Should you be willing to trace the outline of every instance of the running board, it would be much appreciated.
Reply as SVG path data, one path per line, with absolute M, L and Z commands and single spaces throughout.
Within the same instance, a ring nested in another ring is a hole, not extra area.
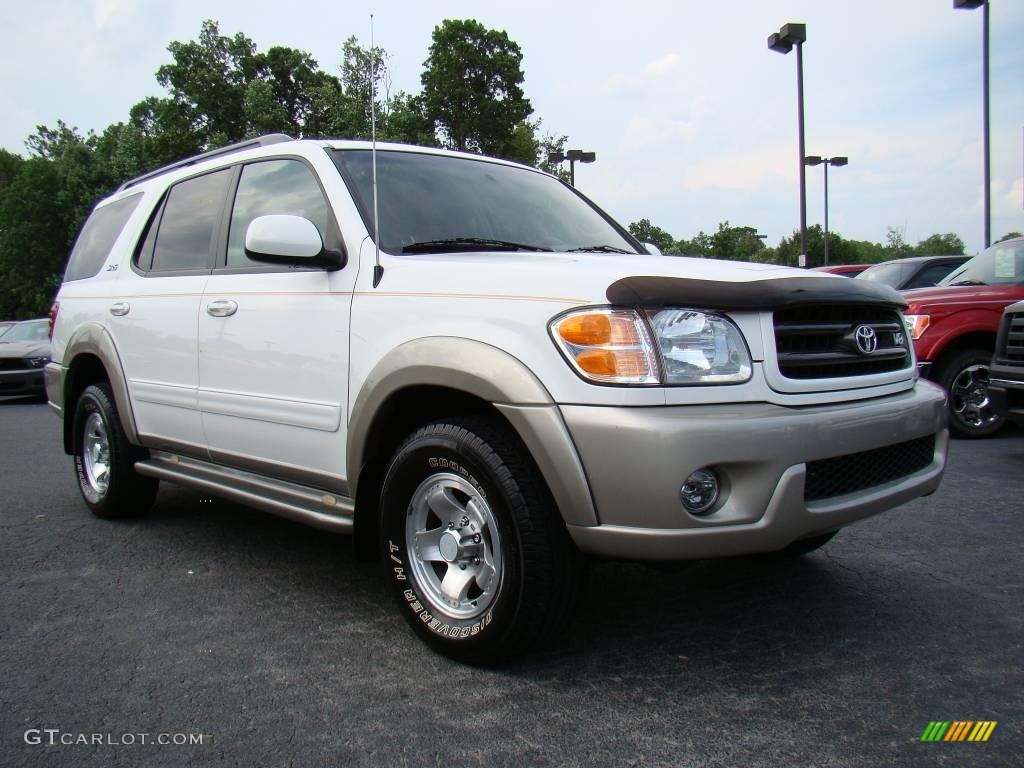
M 315 527 L 336 532 L 351 533 L 354 525 L 354 505 L 353 500 L 294 483 L 273 479 L 246 471 L 161 451 L 151 451 L 151 458 L 134 463 L 139 474 L 178 484 L 224 497 L 236 502 Z

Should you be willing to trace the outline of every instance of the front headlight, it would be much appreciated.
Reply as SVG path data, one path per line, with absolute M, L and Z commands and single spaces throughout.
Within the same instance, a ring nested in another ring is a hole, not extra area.
M 40 368 L 45 366 L 51 359 L 47 356 L 39 357 L 26 358 L 26 361 L 30 367 L 35 368 Z
M 665 309 L 649 315 L 664 363 L 664 381 L 668 384 L 721 384 L 746 382 L 752 377 L 752 363 L 750 353 L 739 329 L 726 317 L 691 309 Z
M 921 337 L 929 326 L 930 322 L 930 315 L 920 315 L 904 314 L 904 319 L 908 332 L 911 336 L 912 340 L 916 340 Z
M 584 378 L 597 383 L 690 385 L 743 383 L 753 375 L 751 357 L 741 333 L 731 321 L 719 315 L 693 309 L 669 309 L 644 313 L 628 309 L 592 308 L 571 312 L 556 318 L 550 323 L 552 337 L 575 370 Z

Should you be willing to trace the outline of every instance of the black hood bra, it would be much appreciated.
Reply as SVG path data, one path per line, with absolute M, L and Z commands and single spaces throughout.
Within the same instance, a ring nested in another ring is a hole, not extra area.
M 821 278 L 801 276 L 741 282 L 735 282 L 652 276 L 635 276 L 621 279 L 609 285 L 606 295 L 612 305 L 653 308 L 678 306 L 724 310 L 745 310 L 768 309 L 810 304 L 821 305 L 866 304 L 904 310 L 908 305 L 903 296 L 890 287 L 869 281 L 860 281 L 849 278 Z

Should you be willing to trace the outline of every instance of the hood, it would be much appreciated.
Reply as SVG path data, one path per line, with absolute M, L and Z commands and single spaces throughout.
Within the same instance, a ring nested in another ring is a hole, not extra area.
M 580 304 L 629 304 L 662 305 L 680 301 L 686 306 L 763 307 L 806 301 L 858 301 L 868 300 L 892 306 L 903 306 L 901 295 L 889 288 L 826 273 L 766 264 L 683 257 L 635 254 L 516 252 L 457 253 L 389 256 L 380 289 L 386 290 L 526 297 Z
M 19 358 L 50 357 L 50 342 L 29 341 L 13 342 L 3 342 L 0 337 L 0 358 Z
M 991 303 L 1010 303 L 1024 297 L 1024 287 L 1013 285 L 967 285 L 963 286 L 940 286 L 904 291 L 903 296 L 912 308 L 939 306 L 973 305 Z

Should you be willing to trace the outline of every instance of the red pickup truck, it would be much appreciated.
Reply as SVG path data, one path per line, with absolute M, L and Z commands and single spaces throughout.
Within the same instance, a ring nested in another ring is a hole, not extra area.
M 997 243 L 970 260 L 950 274 L 937 287 L 906 291 L 904 295 L 909 304 L 905 314 L 921 373 L 941 385 L 949 393 L 950 427 L 954 435 L 971 438 L 991 435 L 1003 426 L 1005 418 L 993 408 L 988 392 L 988 373 L 1004 308 L 1024 298 L 1024 238 Z

